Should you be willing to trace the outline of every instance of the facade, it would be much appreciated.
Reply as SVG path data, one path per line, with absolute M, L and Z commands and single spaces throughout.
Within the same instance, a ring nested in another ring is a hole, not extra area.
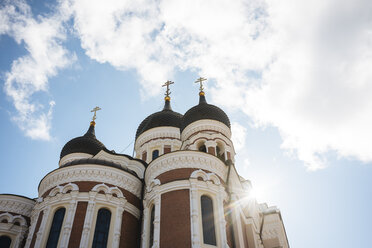
M 199 103 L 182 115 L 171 109 L 169 93 L 165 99 L 164 109 L 149 116 L 140 124 L 136 132 L 135 151 L 135 158 L 109 150 L 95 137 L 95 123 L 93 119 L 86 134 L 68 141 L 62 149 L 58 168 L 50 172 L 41 180 L 38 190 L 38 197 L 34 199 L 12 195 L 0 194 L 0 247 L 25 247 L 29 248 L 48 247 L 97 247 L 124 247 L 137 248 L 160 247 L 164 248 L 185 247 L 227 247 L 266 248 L 289 247 L 280 211 L 275 207 L 269 207 L 265 204 L 259 204 L 250 195 L 252 184 L 240 176 L 235 167 L 235 153 L 231 135 L 230 122 L 228 116 L 220 108 L 207 103 L 203 90 L 199 94 Z

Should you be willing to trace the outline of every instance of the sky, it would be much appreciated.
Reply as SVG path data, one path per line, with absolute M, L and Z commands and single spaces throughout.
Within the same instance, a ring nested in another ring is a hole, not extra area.
M 207 100 L 225 110 L 232 124 L 233 139 L 236 150 L 236 166 L 241 175 L 252 182 L 258 201 L 280 207 L 291 247 L 297 248 L 318 247 L 370 247 L 372 208 L 372 69 L 372 2 L 368 0 L 281 0 L 221 0 L 209 1 L 187 0 L 105 0 L 16 1 L 2 0 L 0 6 L 0 192 L 36 197 L 38 184 L 47 173 L 58 167 L 59 155 L 64 143 L 85 133 L 92 117 L 90 110 L 99 105 L 103 109 L 97 113 L 96 137 L 109 148 L 121 153 L 132 155 L 136 128 L 146 116 L 163 108 L 164 88 L 160 87 L 167 79 L 176 82 L 171 86 L 172 108 L 182 114 L 198 103 L 198 85 L 192 83 L 200 76 L 208 78 L 205 88 Z

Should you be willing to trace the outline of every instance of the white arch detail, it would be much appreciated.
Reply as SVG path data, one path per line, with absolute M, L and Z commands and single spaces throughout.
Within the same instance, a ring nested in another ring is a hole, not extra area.
M 50 191 L 49 196 L 55 196 L 59 193 L 63 193 L 64 194 L 68 192 L 69 190 L 74 191 L 79 191 L 79 187 L 75 184 L 73 183 L 69 183 L 63 186 L 59 185 L 54 188 Z
M 104 191 L 106 195 L 107 194 L 116 194 L 118 198 L 119 197 L 124 197 L 123 193 L 122 192 L 119 188 L 115 186 L 116 187 L 110 187 L 103 183 L 102 183 L 94 186 L 91 191 L 95 192 Z
M 207 173 L 204 171 L 200 169 L 199 170 L 193 171 L 190 177 L 191 178 L 196 178 L 196 179 L 200 177 L 204 180 L 202 181 L 212 181 L 215 185 L 219 185 L 221 184 L 220 180 L 216 174 L 214 173 Z
M 26 220 L 23 216 L 19 215 L 14 216 L 10 214 L 8 212 L 0 214 L 0 223 L 5 219 L 6 219 L 8 223 L 13 224 L 17 221 L 19 221 L 20 225 L 23 226 L 27 226 L 27 224 Z

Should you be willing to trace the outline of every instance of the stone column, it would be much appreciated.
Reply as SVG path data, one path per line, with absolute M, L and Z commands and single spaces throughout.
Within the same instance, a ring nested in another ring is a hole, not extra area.
M 144 205 L 145 207 L 143 211 L 142 229 L 141 242 L 141 247 L 143 248 L 147 248 L 148 246 L 148 242 L 149 230 L 148 226 L 149 212 L 149 208 L 147 204 L 147 203 L 144 202 Z
M 191 186 L 190 191 L 190 211 L 191 217 L 190 215 L 191 221 L 191 232 L 192 238 L 191 236 L 192 243 L 192 247 L 195 248 L 200 247 L 200 243 L 199 218 L 199 212 L 198 208 L 199 200 L 198 192 L 196 182 L 197 184 L 197 179 L 190 179 Z
M 223 196 L 226 194 L 225 191 L 224 187 L 221 185 L 219 185 L 219 191 L 216 197 L 217 202 L 217 209 L 218 223 L 220 231 L 220 236 L 221 240 L 220 241 L 222 245 L 222 247 L 229 247 L 227 243 L 226 226 L 226 221 L 224 215 L 224 211 Z
M 39 229 L 37 233 L 36 240 L 34 247 L 41 247 L 41 245 L 43 234 L 47 234 L 48 233 L 45 229 L 50 212 L 50 207 L 49 205 L 42 211 L 44 211 L 43 218 L 40 225 Z
M 88 203 L 85 219 L 83 229 L 80 245 L 80 248 L 84 248 L 88 247 L 89 239 L 92 223 L 95 205 L 96 205 L 95 200 L 95 198 L 97 194 L 97 192 L 91 192 L 93 191 L 89 192 L 90 198 L 89 202 Z
M 157 192 L 156 191 L 155 203 L 155 207 L 154 226 L 154 240 L 152 248 L 155 248 L 160 247 L 160 225 L 161 201 L 161 195 Z
M 68 245 L 69 238 L 70 236 L 74 218 L 76 210 L 77 205 L 77 201 L 76 199 L 79 193 L 78 191 L 74 191 L 70 193 L 72 197 L 72 198 L 68 207 L 67 214 L 65 218 L 64 224 L 60 240 L 60 247 L 63 248 L 67 247 Z
M 31 213 L 31 224 L 29 229 L 28 236 L 26 241 L 25 248 L 28 248 L 30 246 L 35 229 L 38 217 L 41 211 L 39 209 L 39 203 L 36 203 L 35 207 L 34 208 Z
M 124 210 L 125 200 L 121 201 L 120 202 L 116 208 L 115 219 L 115 223 L 113 235 L 114 235 L 112 246 L 113 248 L 117 248 L 119 247 L 121 231 L 122 218 Z M 125 228 L 124 226 L 123 228 Z
M 23 240 L 27 230 L 27 223 L 26 226 L 22 226 L 20 227 L 20 231 L 17 235 L 15 240 L 14 247 L 20 247 L 20 245 L 22 241 Z

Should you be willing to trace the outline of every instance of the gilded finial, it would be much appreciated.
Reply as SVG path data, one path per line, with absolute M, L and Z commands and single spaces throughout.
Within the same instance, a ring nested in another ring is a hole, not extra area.
M 93 112 L 94 112 L 93 119 L 92 117 L 91 125 L 95 125 L 95 121 L 97 117 L 96 116 L 96 112 L 100 110 L 101 110 L 101 108 L 97 106 L 92 110 L 90 111 Z
M 171 93 L 169 87 L 171 84 L 174 84 L 174 82 L 168 80 L 168 81 L 164 83 L 165 84 L 161 86 L 163 87 L 167 87 L 165 95 L 165 100 L 169 101 L 170 99 L 170 95 Z
M 200 90 L 199 95 L 204 95 L 204 92 L 203 81 L 205 81 L 208 79 L 202 77 L 198 78 L 195 82 L 195 83 L 199 83 L 200 84 L 200 88 L 198 89 Z

